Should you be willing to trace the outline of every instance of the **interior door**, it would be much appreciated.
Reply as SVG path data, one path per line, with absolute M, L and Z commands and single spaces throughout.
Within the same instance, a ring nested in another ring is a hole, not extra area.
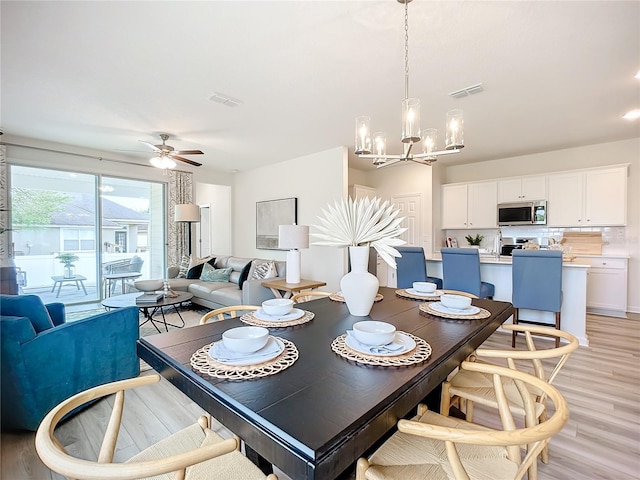
M 391 202 L 401 211 L 400 216 L 405 217 L 405 220 L 402 225 L 408 229 L 399 237 L 406 241 L 408 246 L 418 246 L 422 247 L 422 217 L 421 212 L 422 194 L 408 194 L 404 195 L 394 195 Z
M 424 247 L 422 239 L 422 195 L 418 193 L 416 194 L 409 194 L 393 195 L 391 199 L 392 203 L 400 210 L 399 216 L 406 218 L 401 225 L 408 229 L 402 234 L 400 238 L 406 241 L 408 246 L 413 246 Z M 396 270 L 392 268 L 388 268 L 387 286 L 393 288 L 397 286 Z

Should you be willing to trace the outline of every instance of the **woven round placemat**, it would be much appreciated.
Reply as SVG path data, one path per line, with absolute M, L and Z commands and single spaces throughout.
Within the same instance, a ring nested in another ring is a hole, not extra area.
M 271 328 L 282 328 L 304 324 L 312 320 L 315 316 L 315 313 L 303 310 L 304 314 L 300 318 L 284 321 L 269 321 L 260 319 L 255 317 L 254 312 L 244 313 L 239 319 L 244 323 L 255 326 L 259 326 Z
M 416 347 L 411 351 L 401 355 L 393 356 L 382 356 L 368 355 L 357 351 L 349 347 L 345 341 L 347 335 L 346 333 L 339 336 L 332 342 L 331 348 L 335 353 L 344 358 L 362 364 L 380 366 L 407 366 L 417 364 L 426 361 L 430 356 L 432 352 L 431 346 L 424 340 L 409 333 L 403 332 L 399 332 L 411 337 L 416 343 Z
M 338 302 L 345 302 L 345 298 L 337 293 L 334 293 L 329 296 L 330 300 L 332 300 Z M 374 302 L 378 302 L 382 300 L 384 298 L 382 294 L 378 293 L 374 299 Z
M 401 297 L 406 298 L 413 300 L 424 301 L 436 301 L 440 299 L 440 295 L 426 296 L 420 295 L 416 295 L 409 292 L 405 289 L 397 289 L 395 292 L 396 295 Z
M 460 320 L 471 320 L 482 319 L 487 318 L 491 316 L 490 312 L 482 308 L 478 307 L 480 310 L 477 314 L 470 315 L 450 314 L 437 311 L 433 309 L 429 303 L 424 303 L 419 306 L 420 311 L 436 316 L 444 318 Z
M 299 354 L 297 349 L 293 342 L 283 338 L 275 337 L 284 343 L 284 350 L 280 355 L 273 359 L 262 363 L 252 365 L 242 366 L 229 365 L 218 362 L 211 358 L 208 353 L 213 344 L 209 344 L 197 350 L 192 356 L 190 360 L 191 367 L 200 372 L 216 378 L 232 380 L 245 380 L 264 377 L 272 375 L 284 370 L 293 364 L 298 358 Z

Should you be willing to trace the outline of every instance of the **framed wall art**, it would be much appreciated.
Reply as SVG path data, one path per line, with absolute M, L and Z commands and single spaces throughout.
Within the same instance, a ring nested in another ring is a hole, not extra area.
M 297 198 L 287 198 L 283 199 L 256 202 L 256 249 L 278 249 L 278 233 L 279 225 L 284 225 L 297 223 Z

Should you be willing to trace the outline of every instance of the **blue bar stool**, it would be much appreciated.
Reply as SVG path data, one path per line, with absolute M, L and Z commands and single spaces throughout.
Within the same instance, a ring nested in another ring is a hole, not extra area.
M 413 287 L 413 283 L 418 281 L 435 283 L 438 289 L 442 289 L 443 283 L 441 279 L 436 277 L 431 277 L 427 275 L 426 262 L 423 247 L 408 247 L 395 247 L 401 253 L 402 257 L 396 258 L 397 270 L 397 288 L 402 288 L 404 289 Z
M 446 290 L 456 290 L 473 294 L 480 298 L 493 298 L 495 291 L 495 286 L 490 283 L 481 281 L 480 266 L 480 262 L 478 249 L 470 248 L 441 248 L 443 275 L 443 288 Z
M 513 250 L 512 273 L 512 303 L 514 307 L 513 325 L 520 323 L 547 326 L 553 328 L 554 324 L 536 321 L 519 319 L 519 309 L 555 312 L 555 329 L 560 330 L 561 320 L 562 290 L 562 252 L 551 250 Z M 516 332 L 512 333 L 512 347 L 515 347 Z M 555 341 L 556 349 L 559 345 L 560 337 L 556 337 Z

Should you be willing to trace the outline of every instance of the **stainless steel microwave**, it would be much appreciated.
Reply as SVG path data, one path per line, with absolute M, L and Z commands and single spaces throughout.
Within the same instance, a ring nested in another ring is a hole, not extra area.
M 548 212 L 546 199 L 538 201 L 504 203 L 498 204 L 497 210 L 498 225 L 546 225 Z

